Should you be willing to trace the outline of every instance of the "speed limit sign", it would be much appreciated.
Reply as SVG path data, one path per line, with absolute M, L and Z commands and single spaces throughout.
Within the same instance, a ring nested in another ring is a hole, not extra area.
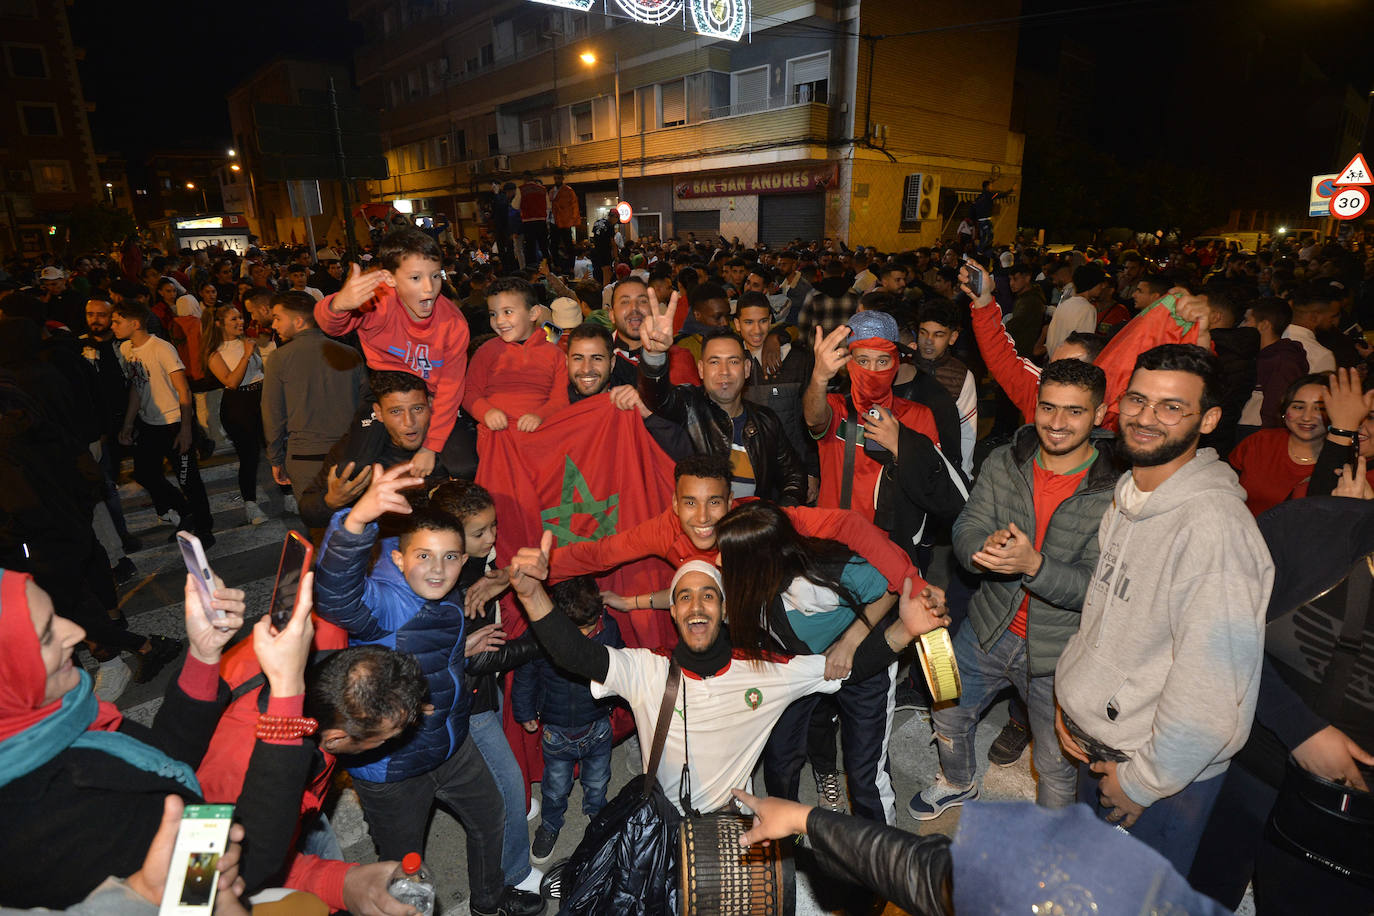
M 1360 217 L 1365 213 L 1370 203 L 1369 195 L 1363 187 L 1357 186 L 1348 186 L 1342 188 L 1330 198 L 1329 210 L 1332 217 L 1342 220 L 1352 220 Z

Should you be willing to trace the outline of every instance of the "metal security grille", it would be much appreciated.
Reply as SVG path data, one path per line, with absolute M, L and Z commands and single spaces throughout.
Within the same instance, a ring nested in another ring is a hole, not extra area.
M 772 248 L 785 247 L 796 238 L 800 238 L 805 242 L 822 239 L 825 233 L 825 194 L 820 193 L 793 195 L 763 195 L 759 196 L 759 242 Z

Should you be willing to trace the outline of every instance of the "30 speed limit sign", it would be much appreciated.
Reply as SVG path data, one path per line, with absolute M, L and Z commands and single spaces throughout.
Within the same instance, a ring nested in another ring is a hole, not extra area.
M 1362 186 L 1348 186 L 1342 188 L 1330 198 L 1329 210 L 1332 217 L 1342 220 L 1350 220 L 1358 218 L 1364 214 L 1370 205 L 1370 196 Z

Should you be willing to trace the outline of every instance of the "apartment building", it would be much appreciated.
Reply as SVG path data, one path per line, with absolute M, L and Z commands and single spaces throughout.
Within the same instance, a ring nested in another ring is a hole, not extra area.
M 682 17 L 655 26 L 627 19 L 618 0 L 599 0 L 585 13 L 534 2 L 350 0 L 349 15 L 363 24 L 367 43 L 355 56 L 355 71 L 364 103 L 379 109 L 391 178 L 368 183 L 373 201 L 404 201 L 417 213 L 441 213 L 464 235 L 477 238 L 493 189 L 530 171 L 548 183 L 558 167 L 579 194 L 588 224 L 617 203 L 619 176 L 635 213 L 632 236 L 721 236 L 774 246 L 828 236 L 892 250 L 917 246 L 951 233 L 959 211 L 987 179 L 1006 192 L 996 221 L 999 240 L 1013 236 L 1023 137 L 1009 129 L 1017 34 L 1014 24 L 990 32 L 965 25 L 1016 16 L 1019 1 L 865 0 L 843 6 L 793 0 L 752 0 L 748 28 L 738 41 L 709 38 L 684 29 Z
M 0 4 L 0 116 L 0 256 L 19 254 L 31 256 L 60 246 L 59 226 L 74 205 L 97 203 L 105 194 L 87 120 L 87 107 L 76 66 L 81 52 L 74 47 L 63 0 L 3 0 Z

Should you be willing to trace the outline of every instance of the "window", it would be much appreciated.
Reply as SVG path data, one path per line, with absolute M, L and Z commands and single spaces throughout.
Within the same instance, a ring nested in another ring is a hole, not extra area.
M 743 114 L 766 110 L 768 106 L 769 70 L 767 65 L 731 74 L 731 114 Z
M 572 142 L 588 142 L 594 140 L 594 132 L 592 110 L 592 105 L 589 101 L 573 105 L 570 109 L 570 116 L 572 124 Z
M 472 57 L 467 59 L 465 66 L 465 70 L 467 74 L 475 74 L 479 69 L 479 59 L 476 57 Z
M 497 155 L 500 151 L 499 134 L 494 132 L 488 134 L 488 151 L 489 155 Z
M 448 136 L 441 136 L 434 138 L 433 164 L 437 167 L 443 167 L 449 165 L 452 161 L 450 153 L 450 141 Z
M 487 44 L 482 46 L 480 53 L 481 67 L 487 67 L 493 65 L 495 57 L 493 44 Z
M 417 170 L 424 170 L 427 168 L 426 155 L 426 143 L 417 143 L 412 146 L 415 168 Z
M 31 79 L 44 79 L 48 78 L 45 54 L 41 47 L 30 45 L 6 45 L 5 50 L 9 74 L 13 77 Z
M 686 120 L 685 85 L 684 80 L 678 80 L 660 85 L 661 100 L 661 117 L 660 126 L 665 128 L 684 124 Z
M 421 77 L 421 72 L 418 68 L 410 71 L 406 75 L 406 82 L 407 94 L 409 98 L 417 98 L 422 94 Z
M 396 79 L 391 79 L 388 85 L 388 99 L 391 107 L 397 107 L 401 105 L 404 98 L 401 89 L 400 81 Z
M 545 124 L 543 119 L 533 119 L 522 122 L 522 136 L 524 148 L 529 149 L 536 149 L 545 145 Z
M 455 140 L 456 151 L 458 160 L 466 160 L 468 157 L 467 145 L 464 131 L 460 129 L 456 131 Z
M 40 193 L 73 192 L 75 188 L 69 162 L 62 160 L 33 160 L 31 164 L 35 191 Z
M 622 92 L 619 105 L 620 131 L 622 135 L 637 133 L 636 126 L 636 93 L 632 90 Z
M 830 64 L 829 52 L 788 60 L 787 68 L 788 99 L 792 104 L 809 102 L 826 103 L 828 94 L 828 80 Z
M 20 102 L 19 107 L 24 134 L 31 136 L 61 136 L 57 109 L 55 105 L 48 103 L 38 103 Z

